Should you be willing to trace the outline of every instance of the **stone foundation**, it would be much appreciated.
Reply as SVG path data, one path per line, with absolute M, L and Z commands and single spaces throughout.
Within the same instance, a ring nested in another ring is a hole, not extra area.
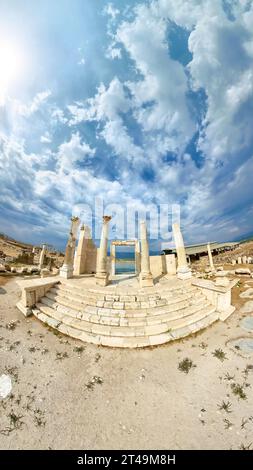
M 41 298 L 45 296 L 48 291 L 59 282 L 58 276 L 54 277 L 32 280 L 24 280 L 16 281 L 21 289 L 21 299 L 16 305 L 19 310 L 26 316 L 32 315 L 32 309 Z
M 225 285 L 220 285 L 208 280 L 197 279 L 192 280 L 192 285 L 200 288 L 202 292 L 205 296 L 216 309 L 219 314 L 219 319 L 224 321 L 235 311 L 235 307 L 231 305 L 231 291 L 233 287 L 237 284 L 238 280 L 229 281 L 222 283 Z

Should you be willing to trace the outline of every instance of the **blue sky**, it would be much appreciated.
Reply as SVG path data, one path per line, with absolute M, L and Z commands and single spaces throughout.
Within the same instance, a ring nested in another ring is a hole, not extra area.
M 238 238 L 253 231 L 253 0 L 167 0 L 137 1 L 117 0 L 110 2 L 99 0 L 0 0 L 0 230 L 14 237 L 36 243 L 47 241 L 62 248 L 65 242 L 71 214 L 84 205 L 94 206 L 95 197 L 103 198 L 105 206 L 117 203 L 143 212 L 154 204 L 180 204 L 182 225 L 186 241 L 190 243 L 212 240 L 228 240 Z

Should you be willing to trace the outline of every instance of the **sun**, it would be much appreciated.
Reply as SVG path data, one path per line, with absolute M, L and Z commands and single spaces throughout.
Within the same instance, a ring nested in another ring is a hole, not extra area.
M 16 44 L 9 41 L 4 41 L 0 40 L 0 102 L 3 101 L 7 94 L 9 89 L 19 78 L 22 74 L 24 65 L 24 59 L 23 52 L 20 47 Z

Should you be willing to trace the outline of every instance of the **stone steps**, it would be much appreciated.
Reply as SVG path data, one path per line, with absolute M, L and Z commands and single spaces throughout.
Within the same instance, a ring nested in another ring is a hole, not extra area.
M 130 293 L 119 291 L 117 291 L 117 287 L 114 292 L 106 290 L 97 290 L 93 289 L 66 283 L 63 281 L 55 286 L 55 289 L 59 291 L 64 291 L 81 297 L 85 300 L 115 301 L 124 302 L 156 300 L 163 298 L 171 298 L 178 294 L 183 293 L 188 293 L 196 291 L 198 289 L 190 284 L 173 286 L 169 289 L 163 289 L 159 288 L 159 293 L 154 286 L 154 288 L 148 288 L 148 291 L 143 292 L 139 290 L 135 292 L 134 289 L 131 289 Z
M 207 327 L 218 319 L 218 315 L 211 306 L 205 313 L 205 315 L 200 318 L 196 316 L 193 322 L 179 326 L 173 330 L 168 329 L 167 331 L 163 332 L 154 329 L 144 330 L 144 334 L 138 336 L 137 333 L 143 333 L 143 329 L 134 329 L 136 334 L 131 336 L 115 335 L 110 332 L 110 334 L 105 335 L 103 330 L 84 330 L 78 327 L 75 320 L 70 323 L 66 323 L 62 320 L 66 319 L 63 315 L 56 318 L 51 316 L 53 309 L 48 308 L 47 313 L 45 313 L 45 305 L 43 313 L 40 309 L 40 303 L 38 307 L 33 310 L 34 315 L 49 326 L 56 329 L 62 333 L 78 339 L 82 341 L 104 346 L 130 348 L 135 348 L 159 345 L 178 339 L 183 338 L 189 335 Z
M 86 342 L 114 347 L 124 347 L 133 348 L 157 345 L 187 336 L 204 328 L 218 319 L 218 315 L 214 308 L 197 287 L 193 286 L 189 283 L 183 283 L 172 286 L 169 290 L 162 289 L 157 292 L 152 288 L 144 293 L 141 291 L 117 292 L 117 288 L 111 291 L 107 290 L 85 289 L 72 283 L 63 282 L 52 287 L 40 301 L 33 310 L 34 315 L 43 322 L 63 333 Z
M 215 311 L 214 307 L 210 306 L 201 309 L 201 310 L 186 316 L 172 320 L 168 316 L 167 321 L 156 325 L 143 324 L 142 326 L 138 326 L 118 325 L 118 326 L 95 323 L 91 321 L 86 321 L 82 319 L 76 318 L 52 308 L 40 303 L 38 307 L 41 312 L 49 316 L 55 320 L 84 331 L 98 335 L 130 337 L 135 336 L 144 336 L 164 333 L 188 326 L 201 320 Z
M 99 316 L 115 318 L 117 316 L 124 318 L 142 319 L 148 316 L 156 316 L 178 311 L 189 306 L 204 304 L 206 301 L 205 297 L 200 293 L 196 294 L 189 299 L 187 296 L 173 299 L 173 302 L 162 307 L 158 306 L 150 308 L 144 309 L 126 310 L 128 309 L 103 308 L 87 305 L 73 300 L 66 297 L 56 295 L 50 292 L 42 299 L 42 303 L 50 306 L 59 305 L 75 310 L 79 313 L 92 316 Z
M 131 310 L 136 312 L 140 310 L 145 309 L 161 307 L 165 306 L 169 304 L 174 304 L 180 301 L 184 301 L 189 300 L 194 298 L 198 298 L 202 295 L 196 288 L 192 291 L 185 293 L 181 293 L 172 297 L 162 298 L 154 300 L 144 301 L 136 301 L 128 302 L 121 300 L 122 301 L 114 300 L 116 301 L 99 300 L 89 299 L 87 295 L 77 295 L 71 291 L 64 289 L 54 288 L 46 295 L 50 298 L 60 303 L 68 301 L 70 306 L 74 304 L 79 308 L 83 308 L 86 306 L 90 306 L 99 308 L 121 310 Z M 96 309 L 93 309 L 93 313 L 96 313 Z
M 75 308 L 75 305 L 70 305 L 69 302 L 64 303 L 60 303 L 46 296 L 40 300 L 42 304 L 74 318 L 78 318 L 89 322 L 107 325 L 129 325 L 133 326 L 152 325 L 160 324 L 168 321 L 175 320 L 191 315 L 208 306 L 209 304 L 207 300 L 203 299 L 198 299 L 192 302 L 190 306 L 188 302 L 180 303 L 176 305 L 166 307 L 166 309 L 152 309 L 148 312 L 141 312 L 142 316 L 137 317 L 133 312 L 130 317 L 129 312 L 119 312 L 115 310 L 111 310 L 111 315 L 104 315 L 104 309 L 97 309 L 96 314 L 92 309 L 91 313 L 87 308 L 81 309 Z

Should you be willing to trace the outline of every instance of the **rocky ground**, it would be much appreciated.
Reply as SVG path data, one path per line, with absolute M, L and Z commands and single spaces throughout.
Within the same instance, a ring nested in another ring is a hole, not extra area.
M 235 266 L 230 265 L 233 259 L 236 260 L 240 257 L 246 256 L 253 258 L 253 241 L 249 241 L 241 244 L 238 248 L 232 251 L 226 251 L 217 255 L 213 255 L 213 261 L 216 267 L 221 266 L 225 269 L 249 268 L 253 269 L 253 265 L 247 265 L 249 264 L 241 265 L 236 264 Z M 200 272 L 204 271 L 209 265 L 207 254 L 206 256 L 201 256 L 199 260 L 194 262 L 192 265 L 193 269 L 195 269 Z
M 253 340 L 252 322 L 253 314 L 253 279 L 243 278 L 233 292 L 233 302 L 238 310 L 224 323 L 218 322 L 204 332 L 184 340 L 159 347 L 140 350 L 122 350 L 93 346 L 55 333 L 33 317 L 25 318 L 15 307 L 19 294 L 15 278 L 1 278 L 0 279 L 0 396 L 10 392 L 5 398 L 0 398 L 0 449 L 7 449 L 219 449 L 247 449 L 253 447 L 253 350 L 250 345 Z M 244 349 L 240 339 L 248 341 L 248 349 Z

